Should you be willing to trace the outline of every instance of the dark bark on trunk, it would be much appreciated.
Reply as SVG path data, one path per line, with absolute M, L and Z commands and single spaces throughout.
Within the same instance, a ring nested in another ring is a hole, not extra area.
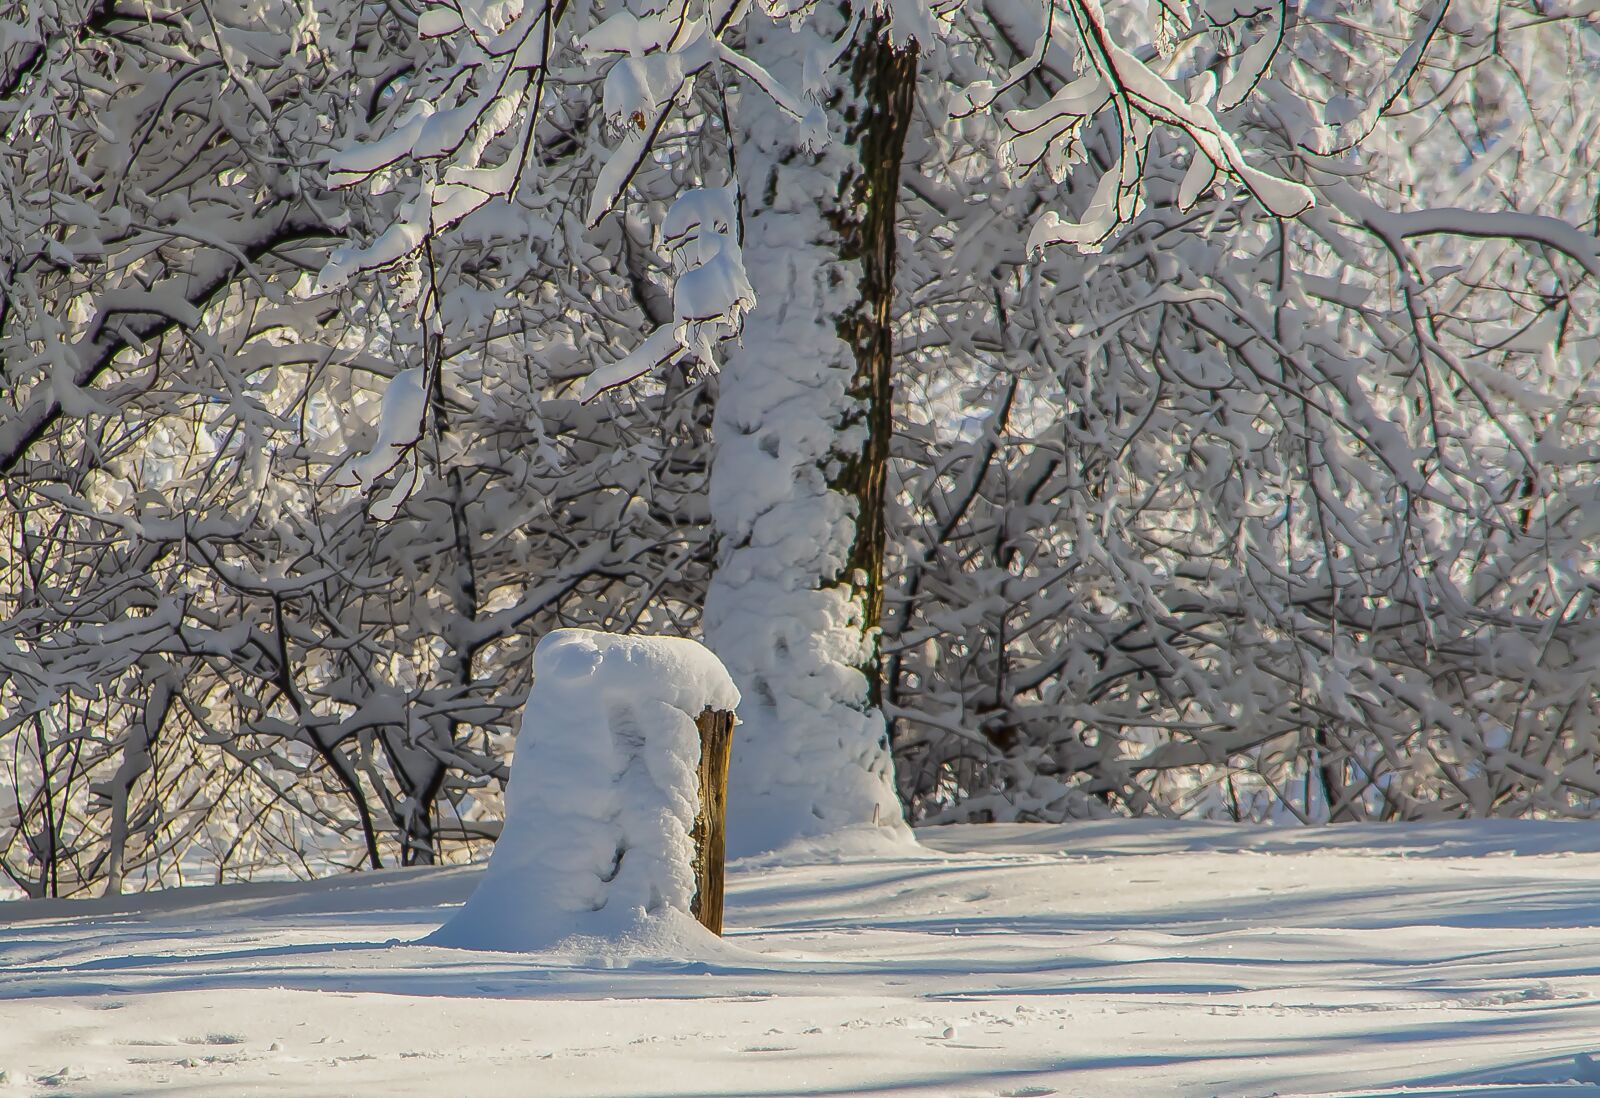
M 864 422 L 869 433 L 860 455 L 846 461 L 830 485 L 857 501 L 856 536 L 845 572 L 837 581 L 852 586 L 862 598 L 866 627 L 877 628 L 882 610 L 882 576 L 885 547 L 885 493 L 893 411 L 891 320 L 894 300 L 896 223 L 901 162 L 913 104 L 918 59 L 914 47 L 895 47 L 887 37 L 888 19 L 881 15 L 864 21 L 850 67 L 850 84 L 855 94 L 844 110 L 846 144 L 858 151 L 855 170 L 845 178 L 834 217 L 842 258 L 860 264 L 860 298 L 841 320 L 838 331 L 854 352 L 856 371 L 850 390 L 860 409 L 842 425 L 844 429 Z M 881 671 L 874 644 L 874 656 L 862 670 L 869 682 L 869 699 L 875 708 L 881 701 Z

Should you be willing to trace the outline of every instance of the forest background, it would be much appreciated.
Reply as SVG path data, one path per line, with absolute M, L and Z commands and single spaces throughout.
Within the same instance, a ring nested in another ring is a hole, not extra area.
M 26 1 L 0 17 L 0 872 L 18 893 L 45 896 L 481 857 L 496 835 L 533 641 L 557 625 L 700 636 L 724 659 L 744 695 L 732 790 L 736 853 L 837 826 L 1153 815 L 1277 822 L 1594 814 L 1600 801 L 1596 277 L 1600 275 L 1600 3 L 1524 0 L 895 3 L 318 0 Z

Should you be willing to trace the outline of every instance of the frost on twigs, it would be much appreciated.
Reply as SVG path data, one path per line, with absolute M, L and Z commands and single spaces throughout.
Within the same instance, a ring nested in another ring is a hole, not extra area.
M 1090 123 L 1103 115 L 1113 116 L 1121 139 L 1115 162 L 1103 173 L 1085 212 L 1076 222 L 1051 209 L 1041 216 L 1027 242 L 1030 253 L 1051 245 L 1068 244 L 1083 252 L 1099 251 L 1119 228 L 1133 221 L 1143 208 L 1150 143 L 1157 126 L 1179 130 L 1195 144 L 1195 164 L 1184 190 L 1190 203 L 1221 175 L 1236 180 L 1253 199 L 1276 218 L 1296 218 L 1314 205 L 1310 189 L 1247 163 L 1234 137 L 1216 116 L 1239 105 L 1265 76 L 1284 37 L 1281 13 L 1242 54 L 1236 71 L 1218 93 L 1214 79 L 1200 82 L 1200 95 L 1187 99 L 1152 67 L 1115 41 L 1097 0 L 1081 0 L 1071 8 L 1076 19 L 1069 31 L 1083 73 L 1039 107 L 1008 111 L 1003 117 L 1002 158 L 1014 173 L 1022 176 L 1041 168 L 1057 183 L 1075 166 L 1084 162 L 1082 136 Z M 958 100 L 960 115 L 989 106 L 998 93 L 987 81 L 970 86 Z M 1042 60 L 1042 51 L 1010 73 L 1005 86 L 1015 84 Z M 1216 23 L 1220 30 L 1235 21 L 1230 8 L 1229 21 Z
M 583 228 L 592 231 L 621 206 L 655 198 L 652 180 L 670 160 L 673 173 L 688 182 L 692 161 L 664 148 L 701 128 L 707 97 L 717 96 L 726 112 L 727 88 L 771 102 L 804 149 L 814 152 L 830 141 L 824 101 L 841 44 L 814 42 L 801 79 L 782 80 L 724 36 L 738 28 L 747 9 L 723 0 L 707 5 L 671 0 L 576 10 L 550 2 L 450 0 L 425 8 L 416 27 L 420 38 L 441 43 L 378 118 L 354 124 L 327 158 L 327 182 L 335 188 L 360 188 L 368 200 L 393 192 L 351 242 L 333 251 L 314 284 L 315 293 L 338 292 L 370 274 L 416 257 L 427 242 L 459 226 L 462 233 L 486 233 L 522 218 L 544 232 L 555 206 L 581 208 Z M 660 240 L 673 285 L 673 321 L 586 381 L 580 395 L 586 400 L 663 364 L 688 357 L 710 366 L 717 346 L 738 336 L 754 298 L 741 255 L 736 184 L 685 188 L 667 212 Z M 561 143 L 575 111 L 588 118 L 596 105 L 603 124 L 577 178 L 564 154 L 551 154 L 545 143 Z M 784 15 L 804 22 L 810 5 L 782 5 Z M 598 105 L 592 102 L 596 74 L 601 76 Z M 562 226 L 570 248 L 576 226 Z
M 545 635 L 534 652 L 534 685 L 525 708 L 507 800 L 507 819 L 482 881 L 461 911 L 426 940 L 428 944 L 475 949 L 517 951 L 550 948 L 569 938 L 646 942 L 673 952 L 704 939 L 690 912 L 695 890 L 693 830 L 698 806 L 697 768 L 701 746 L 694 718 L 705 709 L 733 711 L 739 695 L 719 660 L 697 642 L 676 638 L 620 636 L 579 629 L 560 629 Z
M 664 362 L 689 356 L 714 366 L 714 348 L 724 340 L 736 338 L 756 300 L 737 237 L 737 200 L 734 187 L 695 187 L 676 198 L 661 227 L 661 244 L 671 257 L 676 277 L 673 294 L 674 319 L 671 324 L 662 325 L 634 350 L 617 361 L 595 369 L 583 383 L 579 397 L 586 401 L 609 389 L 631 382 Z
M 417 478 L 417 467 L 411 451 L 421 435 L 426 406 L 424 371 L 418 367 L 400 371 L 389 383 L 382 398 L 377 438 L 370 452 L 351 459 L 338 483 L 348 486 L 358 486 L 370 492 L 377 481 L 409 457 L 410 461 L 393 489 L 372 505 L 371 516 L 380 521 L 391 520 L 414 489 Z

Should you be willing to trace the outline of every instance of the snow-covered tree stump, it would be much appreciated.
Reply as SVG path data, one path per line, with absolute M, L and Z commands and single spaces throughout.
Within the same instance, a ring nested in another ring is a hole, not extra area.
M 668 949 L 693 937 L 693 920 L 720 934 L 727 763 L 738 693 L 719 660 L 697 642 L 675 638 L 619 636 L 565 628 L 544 636 L 534 652 L 534 676 L 506 796 L 506 822 L 481 882 L 461 910 L 425 941 L 453 947 L 517 951 L 546 948 L 573 936 L 634 940 Z

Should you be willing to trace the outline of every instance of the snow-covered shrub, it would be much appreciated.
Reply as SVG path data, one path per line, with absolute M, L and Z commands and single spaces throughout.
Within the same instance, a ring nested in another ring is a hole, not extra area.
M 602 406 L 572 400 L 578 384 L 648 324 L 650 256 L 617 224 L 584 239 L 585 148 L 571 141 L 545 146 L 536 206 L 488 202 L 427 253 L 322 298 L 302 292 L 342 235 L 382 232 L 396 194 L 329 190 L 321 164 L 331 146 L 407 107 L 402 91 L 425 49 L 397 7 L 358 0 L 248 0 L 223 12 L 161 4 L 134 12 L 42 0 L 0 36 L 0 756 L 8 762 L 0 810 L 0 874 L 33 895 L 470 858 L 485 851 L 499 827 L 499 796 L 534 639 L 556 624 L 689 633 L 696 626 L 710 548 L 703 514 L 710 393 L 698 377 L 637 385 Z M 626 237 L 627 270 L 612 269 L 600 249 Z M 583 88 L 566 108 L 583 117 Z
M 740 698 L 721 662 L 697 642 L 681 638 L 622 636 L 581 629 L 559 629 L 544 636 L 534 654 L 534 683 L 527 702 L 507 799 L 506 823 L 481 882 L 460 912 L 428 939 L 429 944 L 510 951 L 544 948 L 572 935 L 612 938 L 662 932 L 679 936 L 693 920 L 689 910 L 695 891 L 693 828 L 699 801 L 697 775 L 700 745 L 695 719 L 705 709 L 734 711 Z
M 1051 194 L 1072 210 L 1095 206 L 1094 164 L 1116 161 L 1117 133 L 1085 130 L 1083 169 L 994 191 L 992 135 L 975 126 L 918 132 L 906 207 L 914 224 L 902 367 L 900 565 L 884 626 L 902 791 L 919 820 L 1047 818 L 1121 811 L 1306 820 L 1464 815 L 1592 815 L 1600 811 L 1594 491 L 1597 240 L 1594 236 L 1600 36 L 1580 9 L 1523 4 L 1394 6 L 1375 28 L 1371 4 L 1207 6 L 1158 64 L 1170 80 L 1208 98 L 1261 162 L 1312 187 L 1318 206 L 1296 220 L 1267 219 L 1234 188 L 1214 186 L 1201 154 L 1158 134 L 1143 165 L 1145 201 L 1101 254 L 1024 257 L 1025 213 Z M 1038 16 L 1026 5 L 991 4 L 999 34 L 975 33 L 952 67 L 1010 59 Z M 1051 94 L 1049 83 L 1007 89 L 1019 110 Z M 1266 65 L 1254 45 L 1282 36 L 1279 54 Z M 1046 58 L 1045 69 L 1066 83 L 1072 71 Z

